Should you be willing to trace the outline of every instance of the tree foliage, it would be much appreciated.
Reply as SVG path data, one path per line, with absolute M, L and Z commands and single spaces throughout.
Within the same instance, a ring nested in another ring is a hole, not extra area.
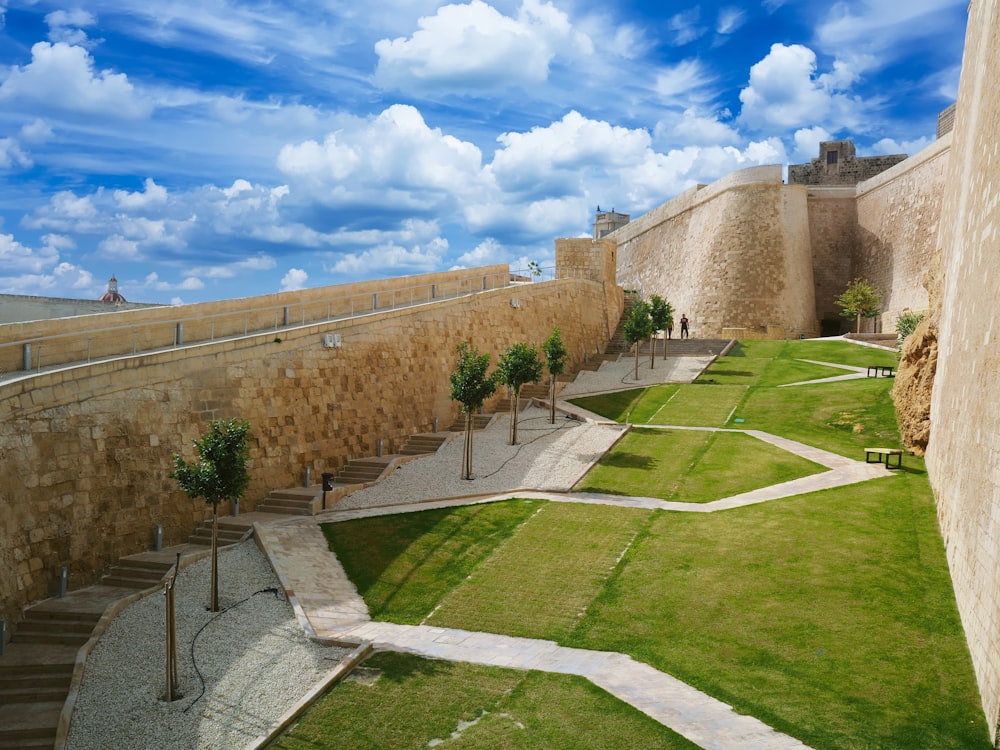
M 878 291 L 874 285 L 866 279 L 856 277 L 834 303 L 842 309 L 841 316 L 856 319 L 856 333 L 860 333 L 861 318 L 871 318 L 877 316 L 880 312 L 881 297 Z
M 657 331 L 666 331 L 668 327 L 672 327 L 674 308 L 667 300 L 657 294 L 653 294 L 650 298 L 650 316 L 654 333 Z M 663 349 L 663 358 L 666 359 L 666 339 L 664 336 Z M 651 359 L 653 355 L 653 351 L 651 346 Z
M 653 330 L 649 304 L 643 300 L 637 300 L 633 304 L 623 325 L 623 334 L 628 344 L 635 346 L 635 379 L 638 380 L 639 342 L 649 337 Z
M 460 403 L 460 410 L 466 415 L 465 432 L 465 445 L 463 453 L 462 479 L 472 479 L 473 421 L 474 414 L 482 407 L 486 399 L 494 394 L 496 387 L 495 381 L 487 373 L 490 363 L 489 353 L 482 354 L 468 342 L 462 342 L 457 346 L 458 361 L 455 369 L 450 376 L 451 388 L 450 394 L 452 399 Z
M 510 398 L 510 444 L 514 446 L 517 442 L 517 422 L 519 407 L 519 395 L 521 387 L 528 382 L 538 382 L 542 375 L 543 364 L 539 358 L 537 349 L 524 342 L 517 342 L 504 353 L 498 361 L 495 376 L 496 382 L 500 385 L 507 387 Z
M 924 313 L 917 313 L 907 310 L 902 313 L 898 318 L 896 324 L 896 329 L 898 340 L 898 344 L 901 346 L 904 340 L 913 333 L 917 326 L 925 316 Z
M 228 500 L 236 504 L 249 484 L 250 476 L 247 468 L 249 461 L 249 421 L 234 419 L 211 421 L 208 433 L 193 441 L 198 457 L 196 462 L 188 462 L 178 454 L 173 455 L 174 470 L 169 474 L 189 498 L 201 497 L 212 506 L 213 516 L 212 530 L 211 611 L 218 611 L 218 546 L 217 542 L 218 504 Z
M 542 345 L 541 349 L 546 359 L 547 367 L 550 377 L 550 424 L 555 424 L 556 384 L 557 376 L 563 373 L 568 352 L 562 340 L 559 328 L 555 327 L 552 332 Z

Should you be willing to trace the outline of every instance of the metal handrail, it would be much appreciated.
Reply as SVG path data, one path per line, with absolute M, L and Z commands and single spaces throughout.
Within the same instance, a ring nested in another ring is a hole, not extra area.
M 16 347 L 22 350 L 22 369 L 5 373 L 0 369 L 0 380 L 59 366 L 84 364 L 143 353 L 150 353 L 210 342 L 235 339 L 325 322 L 332 322 L 465 296 L 510 286 L 510 272 L 478 274 L 401 288 L 377 290 L 293 303 L 174 318 L 34 337 L 0 343 L 0 350 Z M 55 347 L 56 355 L 48 355 L 43 363 L 43 344 Z M 95 358 L 93 346 L 98 338 L 105 349 Z M 59 356 L 59 344 L 64 344 L 63 356 Z M 75 347 L 66 346 L 71 342 L 81 342 Z

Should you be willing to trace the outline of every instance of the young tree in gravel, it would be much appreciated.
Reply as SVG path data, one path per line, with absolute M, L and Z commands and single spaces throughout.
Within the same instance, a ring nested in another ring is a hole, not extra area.
M 623 325 L 623 334 L 627 343 L 635 346 L 635 380 L 638 381 L 639 348 L 639 342 L 649 337 L 652 331 L 652 322 L 650 316 L 650 304 L 642 300 L 634 302 Z
M 495 376 L 498 384 L 507 387 L 510 398 L 510 445 L 517 445 L 517 423 L 519 408 L 519 395 L 521 387 L 528 382 L 538 382 L 542 375 L 543 364 L 539 358 L 537 348 L 522 342 L 515 344 L 502 355 L 498 361 Z
M 178 453 L 173 456 L 174 470 L 168 475 L 175 480 L 188 497 L 205 499 L 212 507 L 211 561 L 211 597 L 209 609 L 214 612 L 219 611 L 218 582 L 218 505 L 227 499 L 236 504 L 249 484 L 248 459 L 249 422 L 238 419 L 211 421 L 209 433 L 193 441 L 199 460 L 188 464 Z
M 490 359 L 490 354 L 481 354 L 468 342 L 463 342 L 457 346 L 458 362 L 450 377 L 451 387 L 451 398 L 461 403 L 461 410 L 466 416 L 461 479 L 472 480 L 473 425 L 475 412 L 481 408 L 486 399 L 494 393 L 496 386 L 494 380 L 487 375 Z
M 653 332 L 660 331 L 665 331 L 672 324 L 673 308 L 671 304 L 659 295 L 653 294 L 650 298 L 650 316 L 652 324 Z M 664 335 L 663 344 L 663 358 L 666 359 L 666 335 Z M 651 339 L 651 368 L 653 367 L 654 347 Z
M 559 328 L 555 327 L 550 335 L 542 345 L 542 351 L 546 358 L 550 379 L 551 392 L 550 397 L 550 424 L 555 424 L 556 384 L 557 376 L 563 373 L 568 353 L 561 339 Z
M 878 315 L 880 311 L 879 307 L 881 302 L 879 293 L 873 284 L 866 279 L 855 278 L 835 302 L 842 309 L 841 316 L 848 318 L 856 317 L 856 333 L 860 333 L 861 318 L 872 318 Z

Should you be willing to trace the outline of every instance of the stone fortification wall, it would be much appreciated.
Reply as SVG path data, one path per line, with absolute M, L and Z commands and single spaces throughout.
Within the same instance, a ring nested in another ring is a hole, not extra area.
M 179 306 L 166 306 L 115 313 L 96 320 L 92 315 L 0 325 L 0 373 L 12 373 L 25 368 L 27 357 L 35 368 L 150 350 L 268 330 L 278 332 L 292 326 L 361 314 L 506 286 L 511 281 L 507 265 L 493 266 L 352 283 L 296 291 Z
M 0 294 L 0 324 L 84 315 L 89 315 L 133 309 L 141 309 L 161 306 L 152 304 L 130 302 L 110 303 L 97 300 L 81 300 L 35 296 Z
M 930 412 L 931 432 L 927 460 L 957 599 L 989 725 L 996 738 L 1000 716 L 1000 411 L 995 406 L 1000 388 L 1000 325 L 996 310 L 1000 292 L 1000 265 L 996 262 L 1000 240 L 1000 203 L 997 199 L 996 177 L 1000 172 L 1000 97 L 1000 0 L 976 0 L 971 5 L 939 236 L 942 283 L 931 291 L 931 305 L 940 335 Z
M 816 317 L 819 322 L 822 335 L 836 335 L 854 329 L 840 315 L 841 309 L 834 303 L 853 278 L 853 261 L 857 244 L 857 230 L 856 189 L 852 187 L 810 187 L 808 191 L 809 241 L 811 246 L 816 307 Z
M 950 133 L 917 154 L 875 178 L 859 184 L 857 188 L 857 246 L 854 275 L 870 279 L 882 295 L 881 315 L 875 320 L 878 330 L 892 332 L 901 313 L 907 310 L 922 312 L 928 309 L 928 297 L 924 278 L 935 250 L 952 139 Z
M 570 372 L 610 338 L 609 320 L 621 314 L 620 295 L 607 299 L 602 281 L 564 279 L 498 289 L 430 304 L 282 331 L 279 343 L 273 332 L 49 372 L 0 384 L 0 461 L 0 571 L 0 617 L 17 623 L 22 605 L 53 594 L 60 567 L 68 566 L 71 589 L 95 581 L 100 571 L 120 556 L 150 548 L 154 526 L 163 525 L 165 544 L 180 543 L 209 512 L 203 501 L 186 498 L 167 476 L 174 451 L 193 458 L 192 440 L 204 432 L 211 418 L 247 418 L 252 425 L 251 483 L 240 509 L 252 510 L 271 489 L 300 486 L 307 466 L 315 478 L 352 458 L 374 455 L 380 438 L 387 453 L 395 452 L 409 434 L 431 430 L 435 416 L 445 430 L 458 410 L 448 396 L 456 346 L 466 339 L 495 356 L 518 340 L 539 344 L 558 324 L 571 358 Z M 324 347 L 324 332 L 341 335 L 340 348 Z
M 738 328 L 747 337 L 766 335 L 768 330 L 781 329 L 786 336 L 815 335 L 817 328 L 806 188 L 782 184 L 780 165 L 744 169 L 705 187 L 693 188 L 610 235 L 618 244 L 618 278 L 623 285 L 639 287 L 644 294 L 659 293 L 672 303 L 678 315 L 685 312 L 691 321 L 691 333 L 696 337 L 718 336 Z
M 788 165 L 788 183 L 793 184 L 816 185 L 853 185 L 873 177 L 906 159 L 904 154 L 866 157 L 856 157 L 854 144 L 850 141 L 831 141 L 820 143 L 820 156 L 807 164 Z

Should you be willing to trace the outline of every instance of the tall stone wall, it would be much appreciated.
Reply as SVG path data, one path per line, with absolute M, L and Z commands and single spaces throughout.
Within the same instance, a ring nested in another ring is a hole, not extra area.
M 339 467 L 351 458 L 374 455 L 378 438 L 388 453 L 397 450 L 408 435 L 431 430 L 434 417 L 445 427 L 458 412 L 448 395 L 457 344 L 466 339 L 495 356 L 519 340 L 539 344 L 558 325 L 571 357 L 569 372 L 610 338 L 609 321 L 621 312 L 620 294 L 607 298 L 604 281 L 563 279 L 508 287 L 420 306 L 377 313 L 351 320 L 302 326 L 276 335 L 269 333 L 55 371 L 0 384 L 0 462 L 0 571 L 0 617 L 17 623 L 22 605 L 52 595 L 60 568 L 68 565 L 71 588 L 94 582 L 101 570 L 121 556 L 149 548 L 156 525 L 163 525 L 165 544 L 181 542 L 210 511 L 202 501 L 186 498 L 168 477 L 174 451 L 193 457 L 192 442 L 214 418 L 244 417 L 252 424 L 251 483 L 240 508 L 252 511 L 271 489 L 300 486 L 307 466 L 314 476 Z M 333 331 L 342 335 L 340 348 L 325 348 L 322 334 Z
M 867 278 L 878 288 L 882 295 L 881 314 L 875 323 L 883 331 L 893 332 L 900 313 L 907 310 L 922 312 L 928 309 L 928 296 L 924 279 L 935 251 L 952 140 L 949 133 L 909 159 L 874 178 L 857 185 L 857 253 L 855 259 L 856 276 Z
M 971 4 L 938 242 L 941 249 L 941 285 L 931 291 L 931 302 L 940 335 L 930 412 L 931 430 L 927 461 L 956 596 L 989 725 L 996 738 L 1000 715 L 1000 415 L 996 394 L 1000 392 L 1000 318 L 997 314 L 997 301 L 1000 297 L 1000 206 L 996 182 L 1000 167 L 1000 39 L 1000 0 L 975 0 Z
M 857 240 L 857 223 L 856 188 L 852 187 L 810 187 L 808 191 L 809 241 L 811 246 L 816 306 L 816 317 L 819 322 L 821 335 L 838 335 L 851 329 L 840 315 L 841 309 L 834 303 L 854 276 L 853 260 L 856 254 Z
M 692 336 L 718 336 L 738 328 L 751 337 L 778 328 L 788 337 L 817 334 L 816 312 L 806 188 L 782 184 L 780 165 L 741 170 L 706 187 L 694 188 L 611 234 L 618 244 L 618 278 L 624 286 L 637 285 L 645 294 L 658 293 L 670 301 L 677 312 L 689 315 Z

